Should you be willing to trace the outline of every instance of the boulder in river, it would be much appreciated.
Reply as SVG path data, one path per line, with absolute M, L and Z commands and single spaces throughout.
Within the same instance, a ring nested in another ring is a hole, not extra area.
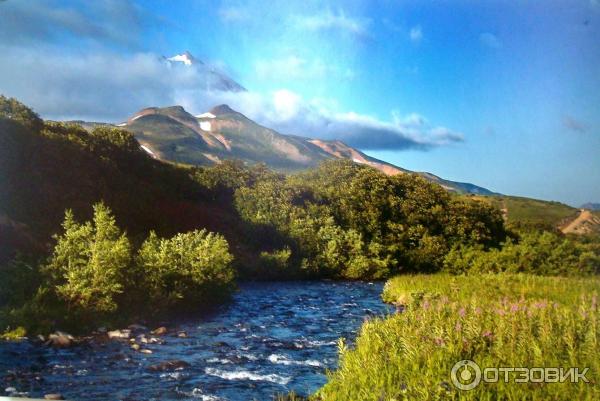
M 152 330 L 152 334 L 157 335 L 163 335 L 167 334 L 168 330 L 166 327 L 163 326 L 158 328 L 153 331 Z
M 125 330 L 118 330 L 108 331 L 107 334 L 110 339 L 129 339 L 131 335 L 131 330 L 127 329 L 123 329 Z
M 70 347 L 73 343 L 75 339 L 73 336 L 64 332 L 58 331 L 49 335 L 46 344 L 52 346 L 61 348 L 65 348 Z
M 160 364 L 153 365 L 148 368 L 151 371 L 162 371 L 180 369 L 186 368 L 190 366 L 190 364 L 184 361 L 178 360 L 170 360 L 172 361 L 167 361 L 159 363 Z

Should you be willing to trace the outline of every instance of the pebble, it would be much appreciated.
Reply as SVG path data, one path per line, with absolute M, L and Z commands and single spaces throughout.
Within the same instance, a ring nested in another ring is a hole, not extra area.
M 147 354 L 151 354 L 153 353 L 152 350 L 147 349 L 143 349 L 139 351 L 142 353 Z
M 53 394 L 48 394 L 44 395 L 44 399 L 49 400 L 64 400 L 63 396 L 61 394 L 55 393 Z

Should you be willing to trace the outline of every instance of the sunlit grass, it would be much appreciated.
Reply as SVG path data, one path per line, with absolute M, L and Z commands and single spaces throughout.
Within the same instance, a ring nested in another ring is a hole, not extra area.
M 600 284 L 598 279 L 551 278 L 521 275 L 482 275 L 454 277 L 442 275 L 394 277 L 385 287 L 384 300 L 406 306 L 404 311 L 384 319 L 371 320 L 363 325 L 355 349 L 348 349 L 344 343 L 340 343 L 340 368 L 331 374 L 328 382 L 313 398 L 324 400 L 362 401 L 463 399 L 471 400 L 600 400 L 600 342 L 598 295 Z M 458 390 L 452 384 L 450 373 L 454 363 L 464 359 L 473 360 L 482 367 L 568 367 L 591 368 L 586 376 L 591 383 L 514 383 L 514 376 L 509 383 L 482 383 L 471 391 Z

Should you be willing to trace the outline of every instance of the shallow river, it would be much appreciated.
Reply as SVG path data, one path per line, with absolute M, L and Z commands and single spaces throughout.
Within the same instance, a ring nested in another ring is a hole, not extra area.
M 337 338 L 344 337 L 352 342 L 364 319 L 389 313 L 389 308 L 380 301 L 381 283 L 337 282 L 287 283 L 243 284 L 230 305 L 211 316 L 178 324 L 176 329 L 185 331 L 189 337 L 165 336 L 166 344 L 146 346 L 154 353 L 144 354 L 131 350 L 127 344 L 114 341 L 103 346 L 79 347 L 63 350 L 34 346 L 28 343 L 0 344 L 0 395 L 9 386 L 32 397 L 49 393 L 60 393 L 70 400 L 183 400 L 187 399 L 243 401 L 254 400 L 272 400 L 273 395 L 293 390 L 305 396 L 325 384 L 325 370 L 335 368 L 337 363 Z M 189 363 L 190 367 L 162 372 L 152 372 L 147 367 L 168 360 L 181 360 Z M 7 382 L 7 378 L 16 374 L 18 381 Z

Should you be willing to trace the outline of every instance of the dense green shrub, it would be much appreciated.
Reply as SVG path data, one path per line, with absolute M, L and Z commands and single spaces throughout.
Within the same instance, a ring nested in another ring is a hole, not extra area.
M 230 265 L 233 258 L 229 251 L 227 242 L 220 234 L 208 233 L 205 229 L 177 235 L 169 239 L 159 239 L 153 231 L 140 249 L 136 260 L 147 290 L 148 300 L 160 310 L 168 310 L 176 306 L 188 309 L 200 309 L 213 306 L 227 297 L 233 289 L 234 272 Z
M 455 274 L 478 272 L 510 272 L 515 273 L 522 272 L 545 275 L 565 275 L 596 274 L 600 273 L 600 247 L 594 242 L 567 237 L 549 232 L 539 232 L 532 231 L 521 234 L 519 240 L 509 240 L 501 248 L 486 250 L 479 246 L 459 245 L 452 249 L 445 257 L 443 270 Z
M 271 252 L 264 251 L 260 253 L 260 262 L 263 267 L 269 270 L 280 271 L 285 271 L 289 268 L 290 262 L 291 250 L 287 247 L 283 249 L 275 250 Z
M 152 232 L 134 257 L 130 241 L 118 227 L 110 209 L 101 202 L 93 206 L 93 217 L 91 221 L 80 223 L 76 221 L 72 212 L 67 210 L 63 224 L 63 232 L 55 237 L 56 243 L 52 256 L 41 267 L 18 258 L 0 269 L 0 332 L 24 326 L 31 332 L 46 332 L 54 328 L 83 331 L 98 325 L 128 323 L 128 319 L 133 316 L 156 320 L 163 312 L 208 309 L 221 303 L 229 297 L 234 287 L 234 270 L 230 265 L 233 258 L 229 251 L 228 243 L 222 235 L 199 230 L 177 235 L 169 239 L 160 239 Z

